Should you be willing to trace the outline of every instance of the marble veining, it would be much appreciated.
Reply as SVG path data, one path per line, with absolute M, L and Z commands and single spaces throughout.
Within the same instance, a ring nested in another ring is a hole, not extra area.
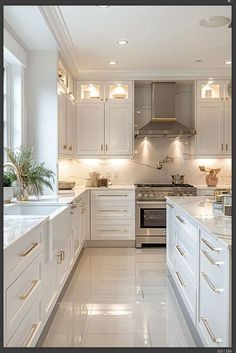
M 178 207 L 182 208 L 190 217 L 207 231 L 220 238 L 225 242 L 227 246 L 231 246 L 232 228 L 232 218 L 225 216 L 221 210 L 217 210 L 213 208 L 213 198 L 200 196 L 196 196 L 192 197 L 166 197 L 166 199 L 170 201 Z
M 43 224 L 49 218 L 46 216 L 32 216 L 6 215 L 8 216 L 4 216 L 4 235 L 3 240 L 4 250 L 8 247 L 23 236 L 30 232 L 31 231 L 36 227 L 41 224 Z

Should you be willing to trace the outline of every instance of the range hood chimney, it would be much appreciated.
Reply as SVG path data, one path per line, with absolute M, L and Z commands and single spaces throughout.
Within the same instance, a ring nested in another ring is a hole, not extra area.
M 192 129 L 184 125 L 177 121 L 175 113 L 175 82 L 152 82 L 152 116 L 151 121 L 140 129 L 138 135 L 148 136 L 152 137 L 159 136 L 182 137 L 181 136 L 187 137 L 191 137 L 194 133 Z

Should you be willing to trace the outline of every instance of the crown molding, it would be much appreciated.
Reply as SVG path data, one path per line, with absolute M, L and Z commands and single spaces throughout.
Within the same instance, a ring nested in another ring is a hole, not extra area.
M 212 77 L 216 79 L 224 79 L 231 78 L 231 69 L 226 68 L 222 69 L 169 69 L 163 68 L 165 69 L 151 70 L 78 70 L 78 75 L 77 79 L 82 80 L 87 80 L 91 79 L 96 80 L 102 79 L 100 80 L 110 79 L 114 80 L 118 79 L 135 80 L 155 80 L 161 79 L 165 80 L 172 79 L 180 80 L 191 79 L 203 79 L 207 78 Z
M 77 54 L 71 37 L 68 29 L 65 22 L 59 6 L 38 6 L 39 9 L 51 32 L 55 39 L 59 49 L 61 55 L 69 69 L 74 77 L 78 77 L 78 67 Z

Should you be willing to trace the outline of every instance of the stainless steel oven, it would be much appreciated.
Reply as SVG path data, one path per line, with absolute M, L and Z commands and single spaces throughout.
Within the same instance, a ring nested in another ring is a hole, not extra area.
M 136 213 L 135 217 L 136 231 L 136 247 L 141 247 L 144 243 L 155 244 L 166 244 L 166 203 L 165 196 L 192 196 L 196 195 L 196 188 L 188 184 L 177 185 L 169 184 L 136 184 Z
M 166 201 L 136 201 L 136 213 L 135 217 L 136 221 L 136 246 L 141 247 L 143 243 L 153 243 L 166 244 Z

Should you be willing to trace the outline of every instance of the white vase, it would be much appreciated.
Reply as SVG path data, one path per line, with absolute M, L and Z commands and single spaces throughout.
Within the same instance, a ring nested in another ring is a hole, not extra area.
M 13 188 L 12 186 L 10 187 L 4 187 L 4 203 L 10 203 L 12 198 L 13 198 Z

